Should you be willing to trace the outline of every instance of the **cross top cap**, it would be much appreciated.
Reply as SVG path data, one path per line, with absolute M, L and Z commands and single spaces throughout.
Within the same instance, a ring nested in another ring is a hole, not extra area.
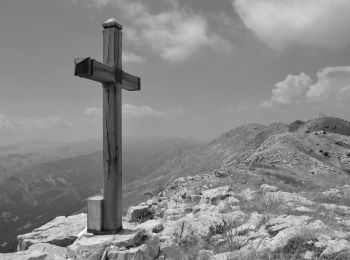
M 102 24 L 103 28 L 106 29 L 115 27 L 116 28 L 120 30 L 122 30 L 123 26 L 117 22 L 118 21 L 114 18 L 111 18 L 109 19 Z

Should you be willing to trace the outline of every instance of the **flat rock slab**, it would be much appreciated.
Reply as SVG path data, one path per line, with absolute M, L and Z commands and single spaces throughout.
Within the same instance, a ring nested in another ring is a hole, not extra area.
M 62 257 L 66 258 L 67 248 L 65 247 L 61 247 L 54 245 L 46 243 L 38 243 L 30 246 L 28 250 L 31 251 L 42 251 L 40 252 L 51 254 Z
M 81 239 L 76 241 L 71 245 L 67 249 L 67 257 L 72 258 L 76 260 L 83 260 L 87 259 L 92 260 L 100 260 L 103 255 L 105 251 L 108 247 L 127 248 L 134 247 L 141 243 L 144 236 L 145 236 L 146 232 L 144 229 L 124 229 L 119 233 L 115 235 L 97 235 L 89 237 L 84 237 Z
M 3 260 L 64 260 L 67 258 L 53 254 L 48 253 L 37 250 L 24 250 L 26 251 L 21 251 L 13 253 L 0 254 L 0 259 Z
M 47 243 L 63 247 L 70 245 L 77 239 L 77 235 L 86 227 L 86 213 L 76 215 L 67 217 L 62 216 L 58 217 L 44 225 L 34 230 L 30 233 L 25 234 L 17 237 L 18 243 L 18 250 L 26 250 L 30 246 L 34 244 L 41 243 Z

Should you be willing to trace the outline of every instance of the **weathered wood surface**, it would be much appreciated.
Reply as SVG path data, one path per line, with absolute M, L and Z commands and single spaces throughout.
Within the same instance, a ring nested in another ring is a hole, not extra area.
M 115 233 L 122 228 L 122 101 L 121 94 L 122 88 L 131 91 L 140 90 L 140 78 L 131 75 L 122 71 L 122 27 L 115 19 L 110 19 L 103 24 L 103 64 L 90 58 L 81 58 L 75 59 L 75 75 L 84 78 L 103 83 L 103 164 L 104 186 L 103 200 L 88 199 L 88 226 L 91 231 L 96 234 L 108 234 Z M 100 223 L 95 222 L 99 217 Z M 90 221 L 89 214 L 91 214 L 92 219 Z M 98 228 L 103 228 L 100 233 Z M 100 206 L 102 209 L 98 214 Z
M 139 77 L 136 77 L 132 75 L 125 72 L 123 72 L 122 77 L 123 90 L 124 89 L 125 89 L 129 91 L 137 91 L 141 89 L 141 81 Z
M 88 232 L 92 233 L 97 232 L 101 232 L 102 230 L 103 202 L 103 197 L 101 196 L 94 196 L 87 199 L 87 213 L 88 211 L 87 218 L 87 228 Z
M 122 88 L 129 91 L 136 91 L 140 90 L 140 78 L 127 73 L 122 70 L 120 78 L 120 71 L 116 71 L 114 67 L 99 62 L 89 57 L 87 58 L 79 58 L 75 60 L 75 76 L 77 76 L 99 82 L 105 84 L 110 83 L 114 83 L 116 82 L 122 84 Z M 117 78 L 115 77 L 118 73 Z
M 121 95 L 122 85 L 118 83 L 109 83 L 103 85 L 103 150 L 104 186 L 103 229 L 107 231 L 117 230 L 122 228 L 122 137 L 122 100 Z M 119 28 L 115 27 L 109 27 L 103 31 L 103 63 L 113 67 L 117 70 L 122 71 L 121 56 L 122 47 L 121 43 L 122 34 Z
M 111 28 L 115 27 L 116 28 L 120 30 L 122 30 L 122 28 L 123 28 L 121 24 L 116 21 L 115 18 L 111 18 L 109 19 L 103 23 L 103 27 L 104 29 Z

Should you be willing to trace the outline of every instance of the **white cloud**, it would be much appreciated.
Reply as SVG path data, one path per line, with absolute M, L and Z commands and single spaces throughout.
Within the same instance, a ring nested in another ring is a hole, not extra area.
M 86 108 L 83 113 L 84 115 L 89 116 L 102 116 L 102 108 L 88 107 L 90 108 Z
M 129 118 L 134 118 L 149 117 L 165 119 L 169 120 L 173 120 L 184 113 L 183 109 L 179 108 L 171 108 L 165 111 L 160 111 L 153 108 L 149 106 L 136 106 L 129 104 L 124 104 L 122 107 L 122 112 L 124 117 Z M 102 110 L 103 109 L 99 108 L 89 107 L 91 108 L 86 108 L 84 111 L 84 115 L 95 118 L 101 118 L 102 116 Z
M 113 0 L 93 0 L 93 3 L 99 7 L 111 4 L 118 8 L 124 19 L 129 23 L 125 28 L 126 39 L 131 41 L 136 45 L 140 45 L 144 44 L 150 47 L 156 53 L 160 55 L 163 59 L 175 62 L 187 59 L 202 47 L 207 46 L 220 51 L 224 50 L 227 51 L 231 50 L 231 43 L 214 33 L 210 32 L 207 21 L 202 15 L 195 13 L 190 8 L 183 8 L 178 5 L 176 1 L 167 1 L 162 3 L 169 7 L 155 14 L 151 12 L 149 6 L 143 1 Z
M 271 106 L 274 104 L 290 104 L 294 102 L 301 101 L 301 99 L 305 94 L 308 88 L 311 84 L 311 78 L 307 75 L 303 73 L 296 76 L 292 75 L 288 75 L 285 80 L 280 82 L 276 84 L 274 89 L 272 91 L 272 96 L 270 101 L 267 101 L 261 104 L 266 107 Z
M 318 82 L 310 87 L 306 95 L 307 99 L 312 102 L 341 102 L 350 98 L 350 66 L 348 67 L 328 67 L 322 70 L 317 73 Z
M 127 51 L 123 51 L 122 58 L 123 62 L 130 63 L 141 63 L 145 62 L 146 59 L 145 58 L 140 56 L 135 53 Z
M 284 81 L 277 83 L 272 91 L 272 96 L 270 100 L 262 103 L 261 105 L 265 107 L 270 107 L 274 105 L 285 105 L 299 103 L 303 102 L 323 104 L 335 104 L 335 105 L 345 103 L 350 101 L 350 67 L 327 67 L 317 73 L 317 81 L 313 85 L 310 76 L 303 73 L 295 76 L 289 74 Z
M 169 120 L 173 120 L 177 118 L 179 116 L 185 112 L 180 108 L 170 108 L 169 110 L 165 111 L 159 111 L 149 106 L 142 106 L 138 107 L 133 105 L 128 104 L 124 104 L 123 107 L 123 115 L 127 117 L 127 118 L 138 117 L 152 117 L 165 119 Z
M 0 131 L 3 130 L 7 130 L 5 129 L 11 130 L 28 131 L 38 129 L 45 129 L 53 127 L 59 124 L 64 124 L 68 126 L 72 126 L 70 125 L 72 124 L 60 117 L 55 116 L 35 117 L 13 117 L 0 114 Z
M 334 48 L 340 48 L 349 45 L 350 41 L 349 27 L 350 21 L 350 0 L 232 0 L 236 11 L 244 22 L 245 26 L 254 32 L 261 39 L 274 48 L 280 49 L 292 44 L 310 45 Z

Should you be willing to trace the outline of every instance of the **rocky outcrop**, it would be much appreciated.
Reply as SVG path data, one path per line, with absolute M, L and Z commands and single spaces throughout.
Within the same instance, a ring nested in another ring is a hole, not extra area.
M 145 260 L 162 259 L 208 259 L 212 260 L 241 259 L 265 259 L 269 256 L 299 259 L 316 259 L 325 258 L 332 259 L 350 252 L 350 226 L 347 221 L 350 216 L 350 207 L 331 203 L 319 203 L 301 193 L 288 192 L 279 187 L 265 183 L 255 188 L 238 187 L 233 185 L 212 185 L 217 178 L 219 184 L 225 177 L 210 173 L 186 178 L 181 178 L 169 185 L 155 197 L 130 208 L 124 218 L 123 230 L 115 235 L 95 235 L 87 233 L 85 229 L 86 218 L 85 214 L 68 217 L 59 217 L 32 232 L 19 237 L 19 249 L 24 251 L 2 255 L 0 259 L 70 259 L 79 260 L 88 259 L 92 260 L 133 259 Z M 330 190 L 323 193 L 322 196 L 335 196 L 343 191 Z M 211 183 L 203 183 L 207 178 Z
M 66 217 L 62 216 L 58 217 L 44 225 L 34 230 L 30 233 L 18 236 L 18 250 L 26 250 L 30 246 L 34 244 L 41 243 L 46 243 L 55 245 L 65 247 L 73 243 L 77 239 L 77 235 L 86 227 L 86 214 L 82 213 L 82 214 Z
M 78 260 L 90 259 L 91 260 L 100 260 L 103 256 L 107 256 L 110 259 L 154 259 L 159 253 L 159 240 L 156 236 L 150 235 L 146 235 L 146 231 L 137 227 L 133 229 L 124 229 L 116 235 L 100 235 L 84 237 L 80 240 L 75 241 L 74 243 L 67 248 L 67 257 Z
M 67 250 L 65 247 L 61 247 L 46 243 L 38 243 L 30 246 L 27 250 L 14 253 L 0 254 L 0 259 L 3 260 L 32 260 L 36 259 L 45 260 L 61 260 L 66 259 L 66 254 Z

